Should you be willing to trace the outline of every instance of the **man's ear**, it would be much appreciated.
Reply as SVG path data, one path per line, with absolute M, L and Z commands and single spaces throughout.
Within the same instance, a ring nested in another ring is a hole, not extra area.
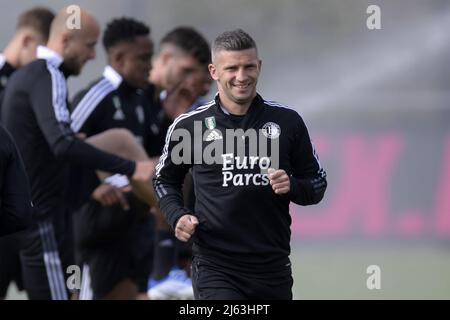
M 218 80 L 218 78 L 217 69 L 215 65 L 211 63 L 211 64 L 208 65 L 208 69 L 212 79 L 216 81 Z
M 69 46 L 69 42 L 71 41 L 72 35 L 68 32 L 64 32 L 61 37 L 62 37 L 62 42 L 64 50 L 65 49 Z
M 28 48 L 35 40 L 35 38 L 30 34 L 25 34 L 22 39 L 21 44 L 23 48 Z
M 160 53 L 159 58 L 162 64 L 163 65 L 167 65 L 169 61 L 173 56 L 173 53 L 167 50 L 162 50 Z
M 261 71 L 262 65 L 262 60 L 258 60 L 258 63 L 259 71 Z

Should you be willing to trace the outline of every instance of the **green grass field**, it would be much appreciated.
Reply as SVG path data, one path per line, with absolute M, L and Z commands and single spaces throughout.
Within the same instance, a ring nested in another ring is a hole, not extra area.
M 293 291 L 295 299 L 450 299 L 450 248 L 425 246 L 391 246 L 385 245 L 381 247 L 367 246 L 358 247 L 346 245 L 336 245 L 332 247 L 323 245 L 306 246 L 300 243 L 293 245 L 293 253 L 291 257 L 295 282 Z M 381 290 L 369 290 L 366 286 L 366 280 L 369 276 L 365 269 L 370 265 L 378 265 L 381 269 Z M 26 299 L 26 295 L 17 292 L 14 286 L 10 287 L 8 299 Z
M 305 247 L 301 245 L 297 245 L 291 258 L 294 271 L 294 299 L 450 299 L 450 248 L 423 247 L 417 246 L 398 246 L 368 247 L 337 246 L 333 248 L 320 246 L 313 246 Z M 368 265 L 378 265 L 381 269 L 381 290 L 368 290 L 365 282 L 369 276 L 366 271 Z

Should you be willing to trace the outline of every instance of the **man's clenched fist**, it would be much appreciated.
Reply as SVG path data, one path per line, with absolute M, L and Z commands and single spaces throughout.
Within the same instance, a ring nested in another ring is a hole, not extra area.
M 187 242 L 191 237 L 194 233 L 196 228 L 199 223 L 198 219 L 194 216 L 189 214 L 182 216 L 178 221 L 175 228 L 175 234 L 176 238 L 180 240 L 180 241 Z
M 285 171 L 281 169 L 276 170 L 272 168 L 268 168 L 268 175 L 270 183 L 273 189 L 276 194 L 285 194 L 289 192 L 290 190 L 290 181 L 289 177 Z

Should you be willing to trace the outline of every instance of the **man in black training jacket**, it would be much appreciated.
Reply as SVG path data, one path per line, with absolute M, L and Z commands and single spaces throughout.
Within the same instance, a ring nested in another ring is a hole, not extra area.
M 193 237 L 193 285 L 196 299 L 292 299 L 292 275 L 290 259 L 290 224 L 289 205 L 291 201 L 301 205 L 317 204 L 323 197 L 327 185 L 325 172 L 321 167 L 311 142 L 304 122 L 297 112 L 274 102 L 264 100 L 255 90 L 261 66 L 254 40 L 242 30 L 222 33 L 215 41 L 212 50 L 212 63 L 209 68 L 212 77 L 218 84 L 219 93 L 213 102 L 177 118 L 169 130 L 164 151 L 156 170 L 154 186 L 158 196 L 160 207 L 175 232 L 176 237 L 184 242 Z M 196 196 L 195 213 L 184 207 L 180 190 L 184 176 L 191 167 Z

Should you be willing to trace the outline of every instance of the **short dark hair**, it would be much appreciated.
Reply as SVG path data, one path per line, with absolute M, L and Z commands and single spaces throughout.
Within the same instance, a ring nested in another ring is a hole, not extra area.
M 40 34 L 46 39 L 48 39 L 50 31 L 51 24 L 55 16 L 53 12 L 47 8 L 43 7 L 35 7 L 31 9 L 24 12 L 18 17 L 16 25 L 16 30 L 24 28 L 30 28 Z
M 131 18 L 123 17 L 114 19 L 108 23 L 104 32 L 102 41 L 104 47 L 106 51 L 120 43 L 127 42 L 133 42 L 137 36 L 146 36 L 150 35 L 150 27 L 143 23 Z
M 221 50 L 230 51 L 237 51 L 249 49 L 253 48 L 257 49 L 256 43 L 250 35 L 241 29 L 236 29 L 236 30 L 224 32 L 218 36 L 215 40 L 213 44 L 213 53 Z
M 196 29 L 189 27 L 181 26 L 174 29 L 168 33 L 162 38 L 161 43 L 162 47 L 165 44 L 171 44 L 179 48 L 188 54 L 193 56 L 196 60 L 202 64 L 208 64 L 210 61 L 210 47 L 208 42 L 203 35 L 201 35 Z

